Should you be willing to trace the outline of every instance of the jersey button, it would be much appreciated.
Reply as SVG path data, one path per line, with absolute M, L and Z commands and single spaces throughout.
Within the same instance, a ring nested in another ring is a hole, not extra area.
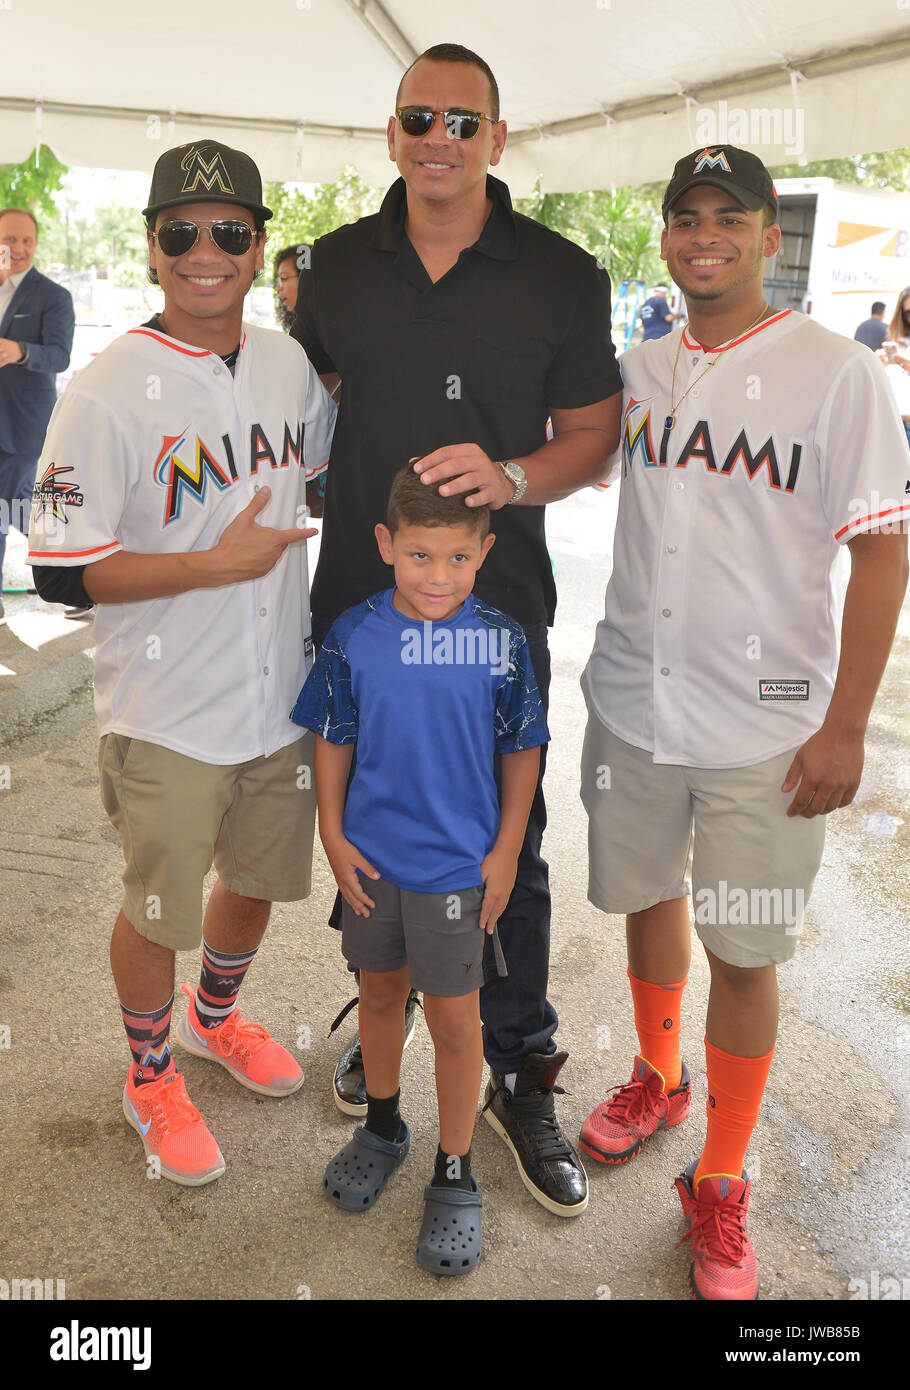
M 265 675 L 268 675 L 271 669 L 267 666 L 266 665 L 263 669 Z
M 217 376 L 221 374 L 222 370 L 222 366 L 217 365 L 213 367 L 213 374 Z
M 676 481 L 674 485 L 675 490 L 680 491 L 684 490 L 684 483 L 680 481 Z
M 666 548 L 667 552 L 671 554 L 675 554 L 677 550 L 677 546 L 674 544 L 668 544 Z
M 671 616 L 671 609 L 666 608 L 661 611 L 663 617 L 667 618 Z
M 667 677 L 670 673 L 670 669 L 666 667 L 662 667 L 660 670 L 660 674 Z
M 259 615 L 261 616 L 265 616 L 267 612 L 267 610 L 264 606 L 259 609 Z

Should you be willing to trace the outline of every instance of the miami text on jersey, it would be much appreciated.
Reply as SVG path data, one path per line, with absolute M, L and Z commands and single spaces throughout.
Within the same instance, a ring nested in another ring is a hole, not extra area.
M 630 398 L 626 411 L 622 439 L 622 473 L 624 478 L 636 460 L 646 468 L 665 467 L 686 468 L 691 460 L 702 461 L 706 470 L 719 476 L 731 476 L 738 463 L 743 465 L 751 481 L 764 467 L 772 489 L 792 494 L 796 488 L 803 446 L 800 441 L 790 440 L 789 460 L 779 455 L 773 437 L 769 436 L 757 449 L 753 450 L 744 425 L 720 450 L 714 446 L 708 420 L 697 420 L 688 437 L 683 441 L 675 459 L 668 461 L 668 451 L 672 430 L 662 424 L 659 448 L 655 457 L 651 427 L 651 409 L 642 410 L 643 403 Z M 664 421 L 665 411 L 658 418 Z
M 238 477 L 230 436 L 226 434 L 221 438 L 222 460 L 196 435 L 194 445 L 190 434 L 186 430 L 174 436 L 163 436 L 160 450 L 154 464 L 154 480 L 165 488 L 164 526 L 180 517 L 183 497 L 187 492 L 204 506 L 209 480 L 220 492 L 230 486 Z M 285 421 L 280 457 L 273 448 L 264 429 L 257 422 L 251 426 L 249 440 L 249 475 L 258 474 L 260 463 L 267 462 L 272 469 L 288 468 L 292 458 L 298 466 L 303 466 L 304 423 L 299 421 L 296 434 L 292 434 L 289 424 Z

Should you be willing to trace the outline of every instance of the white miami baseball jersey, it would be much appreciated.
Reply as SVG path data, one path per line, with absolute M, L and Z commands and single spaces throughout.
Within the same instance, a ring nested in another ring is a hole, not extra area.
M 874 354 L 793 311 L 784 311 L 719 349 L 703 350 L 686 332 L 636 346 L 621 358 L 624 386 L 621 443 L 613 465 L 621 474 L 613 569 L 585 680 L 600 721 L 624 741 L 651 752 L 655 763 L 708 768 L 747 766 L 798 746 L 821 726 L 833 690 L 838 648 L 831 569 L 839 547 L 858 534 L 910 518 L 910 467 L 906 439 L 882 366 Z M 678 347 L 674 421 L 671 428 L 671 386 Z
M 179 553 L 213 548 L 230 522 L 249 504 L 259 486 L 268 485 L 272 497 L 256 521 L 274 528 L 303 526 L 306 482 L 327 467 L 336 409 L 299 344 L 277 331 L 244 325 L 234 376 L 220 357 L 145 326 L 129 331 L 96 358 L 69 387 L 54 411 L 37 471 L 27 558 L 35 565 L 88 565 L 118 552 Z M 112 731 L 156 743 L 210 764 L 233 764 L 275 752 L 300 736 L 289 715 L 312 660 L 306 543 L 290 545 L 271 572 L 260 579 L 141 602 L 98 605 L 95 618 L 95 706 L 101 736 Z

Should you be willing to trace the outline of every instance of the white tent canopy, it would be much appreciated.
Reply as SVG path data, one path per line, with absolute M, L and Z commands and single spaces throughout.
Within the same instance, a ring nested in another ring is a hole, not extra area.
M 527 194 L 539 177 L 545 191 L 617 186 L 668 177 L 676 158 L 690 149 L 727 140 L 753 149 L 771 165 L 910 146 L 910 115 L 904 111 L 910 73 L 909 0 L 687 0 L 460 0 L 258 0 L 158 0 L 152 5 L 106 0 L 0 0 L 0 163 L 23 160 L 39 139 L 67 163 L 149 171 L 162 150 L 206 134 L 246 149 L 268 179 L 318 181 L 334 179 L 349 162 L 371 183 L 385 186 L 392 176 L 384 131 L 401 74 L 418 53 L 436 42 L 456 41 L 482 54 L 497 75 L 510 136 L 500 171 L 516 194 Z

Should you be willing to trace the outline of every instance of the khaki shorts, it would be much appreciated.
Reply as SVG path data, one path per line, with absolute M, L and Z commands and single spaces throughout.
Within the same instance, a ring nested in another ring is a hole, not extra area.
M 316 801 L 313 783 L 313 736 L 311 732 L 275 753 L 235 765 L 215 765 L 196 760 L 155 744 L 113 733 L 100 739 L 99 768 L 102 801 L 111 821 L 121 836 L 125 861 L 123 913 L 141 936 L 173 950 L 195 949 L 201 942 L 203 911 L 203 880 L 213 863 L 224 886 L 237 895 L 271 901 L 297 901 L 310 893 Z
M 653 763 L 651 753 L 625 743 L 606 728 L 588 704 L 589 715 L 582 756 L 581 797 L 589 818 L 589 900 L 607 914 L 631 914 L 690 893 L 690 870 L 696 932 L 704 945 L 728 965 L 753 968 L 792 958 L 824 846 L 825 817 L 786 817 L 786 808 L 796 793 L 779 791 L 796 749 L 755 765 L 731 769 L 701 769 Z

